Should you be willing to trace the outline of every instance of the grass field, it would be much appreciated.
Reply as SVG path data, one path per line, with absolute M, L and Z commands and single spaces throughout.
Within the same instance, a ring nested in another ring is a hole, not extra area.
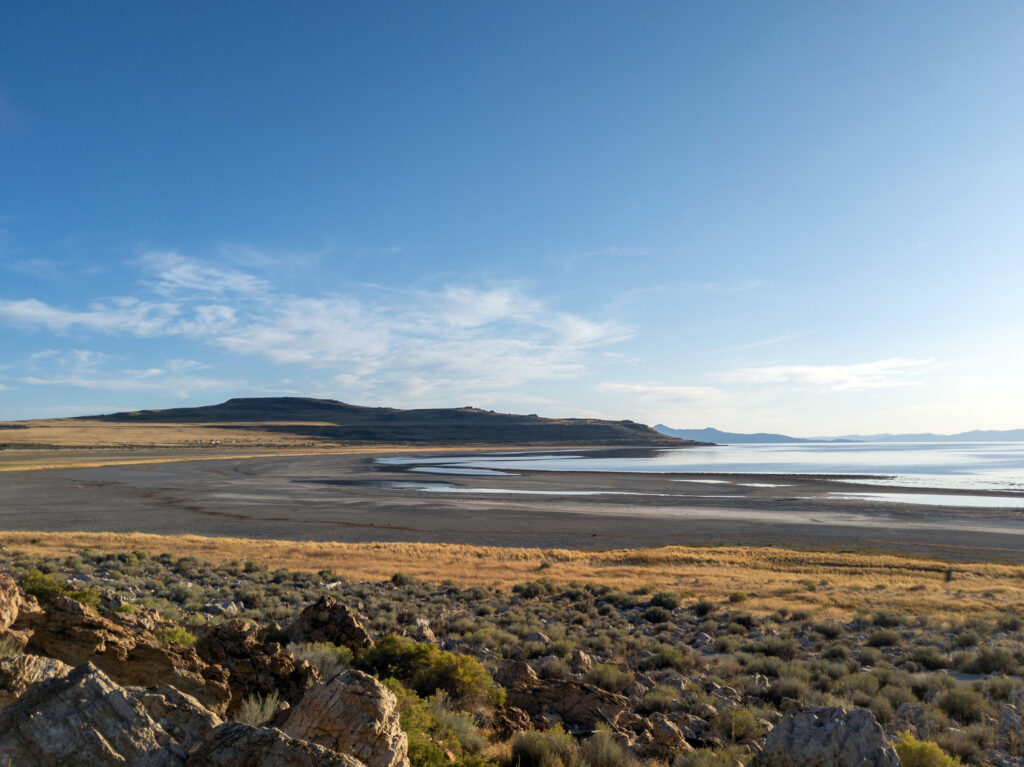
M 215 564 L 231 561 L 254 561 L 270 567 L 307 571 L 334 570 L 350 580 L 382 581 L 399 572 L 433 583 L 452 581 L 460 585 L 489 585 L 503 588 L 541 578 L 560 583 L 601 583 L 620 589 L 650 588 L 722 601 L 743 602 L 744 609 L 763 614 L 780 608 L 813 610 L 816 615 L 847 618 L 859 613 L 889 607 L 913 615 L 961 614 L 991 615 L 1024 601 L 1024 566 L 987 563 L 948 563 L 939 559 L 860 552 L 831 552 L 749 547 L 674 547 L 596 551 L 507 548 L 435 544 L 353 544 L 135 534 L 3 532 L 0 541 L 7 549 L 52 556 L 75 554 L 87 549 L 99 552 L 142 551 L 154 555 L 172 551 L 176 557 L 193 556 Z

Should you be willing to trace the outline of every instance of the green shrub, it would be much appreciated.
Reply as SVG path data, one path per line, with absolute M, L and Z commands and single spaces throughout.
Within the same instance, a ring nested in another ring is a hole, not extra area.
M 874 632 L 867 637 L 866 644 L 870 647 L 888 647 L 900 644 L 900 635 L 895 631 L 888 629 L 883 629 Z
M 585 681 L 612 692 L 623 692 L 634 680 L 634 674 L 629 671 L 624 671 L 614 665 L 608 664 L 597 664 L 585 675 Z
M 65 593 L 67 589 L 66 585 L 53 575 L 44 573 L 38 569 L 33 568 L 24 573 L 18 580 L 18 584 L 24 593 L 35 597 L 41 605 L 47 605 L 57 597 Z
M 894 628 L 903 624 L 907 620 L 906 616 L 899 612 L 894 610 L 885 609 L 876 612 L 872 620 L 873 625 L 883 628 Z
M 678 596 L 670 592 L 658 592 L 651 597 L 649 601 L 650 606 L 659 607 L 670 610 L 676 609 L 680 605 L 680 600 Z
M 633 767 L 637 762 L 632 755 L 616 742 L 613 737 L 610 729 L 600 725 L 594 733 L 580 744 L 578 751 L 583 763 L 589 767 Z
M 920 740 L 915 738 L 908 729 L 898 734 L 898 740 L 894 745 L 903 767 L 956 767 L 963 764 L 960 760 L 945 754 L 935 742 Z
M 960 670 L 973 674 L 991 674 L 997 672 L 1009 675 L 1014 675 L 1018 673 L 1019 664 L 1012 652 L 1000 647 L 985 646 L 978 649 L 965 662 L 960 665 Z
M 733 604 L 742 602 L 748 600 L 748 595 L 743 592 L 736 591 L 728 595 L 728 601 Z
M 95 610 L 100 606 L 100 591 L 95 588 L 85 588 L 80 590 L 69 591 L 65 594 L 69 598 L 75 600 Z
M 671 619 L 672 615 L 670 611 L 664 608 L 654 606 L 645 610 L 643 617 L 648 621 L 652 623 L 663 623 L 668 621 Z
M 280 704 L 279 696 L 276 690 L 266 695 L 252 695 L 245 697 L 232 718 L 233 720 L 253 727 L 257 727 L 271 719 L 276 712 Z
M 641 665 L 642 670 L 672 668 L 679 671 L 690 671 L 696 666 L 697 661 L 692 650 L 684 645 L 657 644 L 652 650 L 653 656 L 645 659 Z
M 720 712 L 710 722 L 711 728 L 722 737 L 734 742 L 750 739 L 757 739 L 765 734 L 765 728 L 757 720 L 753 713 L 746 709 L 738 708 Z
M 983 695 L 979 692 L 969 687 L 962 685 L 957 685 L 945 691 L 938 697 L 936 704 L 941 710 L 965 724 L 976 722 L 982 719 L 988 707 Z
M 657 685 L 645 694 L 643 701 L 642 709 L 644 713 L 649 713 L 660 712 L 664 713 L 670 711 L 680 698 L 681 689 L 667 685 Z
M 716 604 L 712 601 L 706 598 L 702 598 L 693 605 L 693 611 L 697 617 L 706 617 L 716 610 Z
M 516 733 L 512 741 L 511 748 L 517 767 L 569 767 L 577 753 L 577 748 L 571 736 L 560 727 L 544 731 L 524 731 Z
M 495 687 L 491 676 L 479 662 L 467 655 L 458 655 L 442 650 L 431 644 L 415 642 L 407 638 L 389 635 L 361 653 L 356 660 L 357 667 L 383 678 L 393 677 L 409 687 L 422 697 L 427 697 L 442 690 L 460 705 L 465 707 L 486 702 L 499 702 L 503 691 Z
M 288 648 L 297 661 L 302 660 L 309 662 L 311 666 L 317 669 L 321 679 L 325 680 L 342 672 L 352 664 L 353 654 L 347 647 L 339 646 L 329 642 L 291 644 Z
M 166 646 L 175 643 L 183 645 L 187 647 L 194 647 L 197 640 L 196 636 L 180 626 L 172 626 L 155 630 L 155 635 L 161 643 Z
M 800 652 L 800 646 L 796 639 L 791 637 L 767 636 L 750 644 L 749 648 L 751 652 L 779 658 L 783 660 L 793 660 Z

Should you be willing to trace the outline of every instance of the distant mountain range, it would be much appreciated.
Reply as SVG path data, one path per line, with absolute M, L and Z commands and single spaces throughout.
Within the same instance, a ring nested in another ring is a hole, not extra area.
M 862 442 L 1024 442 L 1024 429 L 1015 429 L 1011 430 L 975 430 L 947 435 L 931 433 L 855 435 L 845 435 L 839 439 Z
M 766 433 L 756 433 L 750 434 L 727 432 L 713 428 L 693 429 L 674 429 L 658 423 L 653 430 L 668 436 L 702 442 L 711 442 L 717 444 L 746 444 L 769 443 L 802 443 L 828 441 L 835 442 L 850 442 L 854 439 L 812 439 L 798 438 L 780 434 Z
M 855 435 L 846 435 L 835 437 L 798 438 L 780 434 L 764 433 L 741 433 L 725 432 L 714 428 L 692 429 L 676 429 L 660 424 L 653 426 L 655 431 L 665 435 L 690 440 L 720 444 L 802 443 L 819 442 L 853 443 L 860 442 L 1024 442 L 1024 429 L 1006 430 L 976 430 L 947 435 L 928 433 Z
M 586 445 L 683 447 L 688 444 L 633 421 L 613 421 L 585 418 L 546 418 L 535 415 L 504 414 L 470 407 L 404 410 L 391 408 L 356 406 L 333 400 L 293 397 L 237 398 L 211 406 L 125 412 L 71 419 L 136 424 L 188 424 L 214 431 L 219 429 L 248 430 L 294 436 L 336 443 L 373 443 L 439 445 L 470 444 L 505 445 Z

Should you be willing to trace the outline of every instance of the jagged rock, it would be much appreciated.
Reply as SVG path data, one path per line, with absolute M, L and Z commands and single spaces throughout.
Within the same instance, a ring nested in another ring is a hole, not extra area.
M 570 668 L 574 673 L 585 674 L 591 671 L 594 665 L 594 660 L 589 654 L 579 649 L 574 649 L 571 655 L 569 663 Z
M 196 628 L 196 649 L 202 661 L 228 669 L 231 698 L 229 709 L 234 710 L 247 695 L 265 695 L 275 691 L 288 703 L 296 703 L 317 680 L 316 672 L 307 661 L 296 661 L 292 654 L 283 650 L 278 643 L 270 642 L 264 643 L 259 640 L 257 627 L 239 620 L 235 620 L 214 626 L 205 626 Z
M 493 677 L 495 682 L 503 687 L 510 689 L 517 688 L 531 688 L 539 685 L 539 679 L 536 673 L 530 665 L 523 661 L 511 660 L 504 660 L 499 663 Z
M 436 637 L 430 626 L 429 621 L 424 618 L 417 618 L 415 621 L 415 627 L 412 633 L 412 637 L 418 642 L 436 643 Z
M 214 615 L 227 616 L 234 616 L 239 614 L 244 607 L 244 604 L 224 599 L 219 600 L 213 600 L 204 604 L 202 608 L 204 612 Z
M 289 736 L 309 741 L 333 750 L 355 756 L 368 767 L 409 767 L 407 737 L 400 727 L 397 700 L 391 692 L 372 676 L 355 670 L 348 670 L 309 690 L 299 703 L 291 709 L 282 729 Z
M 763 751 L 754 757 L 751 767 L 900 767 L 900 760 L 886 738 L 882 729 L 870 712 L 862 709 L 846 710 L 834 707 L 805 710 L 783 720 L 766 738 Z
M 495 710 L 491 723 L 491 727 L 499 738 L 505 740 L 512 737 L 516 732 L 531 729 L 531 718 L 527 712 L 519 708 L 511 706 L 503 706 Z
M 17 699 L 31 686 L 45 680 L 65 675 L 70 671 L 71 667 L 59 660 L 32 655 L 16 655 L 0 658 L 0 708 L 6 707 Z
M 374 643 L 355 613 L 332 597 L 323 594 L 316 603 L 304 609 L 296 619 L 285 631 L 290 642 L 328 642 L 347 647 L 354 652 Z
M 187 752 L 200 743 L 204 742 L 222 722 L 218 716 L 204 707 L 194 698 L 171 687 L 162 686 L 151 688 L 129 688 L 130 695 L 140 703 L 150 717 Z
M 649 717 L 650 729 L 652 741 L 646 755 L 657 757 L 668 760 L 679 754 L 689 754 L 694 750 L 687 742 L 685 735 L 664 713 L 655 713 Z
M 135 633 L 123 625 L 93 613 L 84 605 L 74 600 L 57 597 L 45 612 L 33 615 L 27 626 L 32 634 L 27 646 L 29 651 L 58 659 L 75 666 L 89 661 L 119 684 L 139 686 L 167 684 L 198 699 L 203 705 L 218 714 L 224 713 L 230 698 L 226 670 L 203 662 L 194 649 L 180 645 L 163 646 L 153 634 L 139 628 Z M 23 616 L 19 616 L 14 628 L 21 628 Z
M 301 740 L 292 738 L 275 728 L 258 728 L 236 722 L 229 722 L 218 727 L 204 744 L 192 754 L 187 763 L 188 767 L 366 767 L 363 763 L 351 756 L 334 752 L 320 746 Z
M 546 647 L 550 646 L 552 642 L 551 638 L 547 635 L 539 631 L 535 631 L 525 638 L 524 642 L 538 643 Z
M 67 675 L 42 682 L 32 687 L 17 701 L 0 712 L 0 752 L 9 764 L 24 767 L 71 765 L 78 767 L 104 767 L 129 764 L 138 767 L 181 767 L 185 761 L 185 751 L 150 717 L 144 706 L 92 665 L 86 664 L 70 671 Z
M 702 652 L 707 653 L 713 652 L 714 637 L 705 632 L 698 632 L 694 637 L 692 641 L 692 646 L 696 649 Z
M 560 720 L 571 724 L 592 727 L 598 724 L 613 724 L 622 712 L 628 708 L 629 700 L 623 696 L 606 691 L 592 684 L 552 680 L 533 688 L 514 687 L 509 689 L 506 703 L 523 709 L 535 719 L 545 714 L 558 716 Z
M 6 629 L 14 623 L 21 607 L 24 602 L 24 598 L 16 582 L 8 574 L 0 574 L 0 629 Z

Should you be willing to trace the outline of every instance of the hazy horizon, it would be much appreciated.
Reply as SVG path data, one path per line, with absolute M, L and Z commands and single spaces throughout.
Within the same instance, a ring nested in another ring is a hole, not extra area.
M 474 407 L 549 416 L 582 416 L 799 436 L 1015 429 L 1024 426 L 1024 318 L 1017 309 L 1024 277 L 1024 135 L 1018 73 L 1024 70 L 1023 5 L 1008 3 L 917 2 L 846 5 L 553 3 L 284 5 L 9 3 L 0 18 L 0 421 L 212 404 L 232 397 L 289 394 L 395 407 Z

